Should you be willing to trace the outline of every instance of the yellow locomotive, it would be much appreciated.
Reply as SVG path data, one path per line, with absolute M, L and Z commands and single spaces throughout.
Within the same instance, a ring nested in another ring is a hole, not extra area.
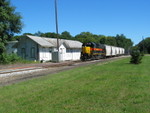
M 81 56 L 81 60 L 84 61 L 90 59 L 99 59 L 104 57 L 105 55 L 104 56 L 105 52 L 104 47 L 102 44 L 98 44 L 91 42 L 89 43 L 83 43 L 82 48 Z

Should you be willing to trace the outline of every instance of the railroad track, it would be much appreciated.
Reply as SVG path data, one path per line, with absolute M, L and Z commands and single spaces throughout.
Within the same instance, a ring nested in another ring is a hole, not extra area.
M 122 58 L 120 57 L 115 57 L 107 59 L 93 60 L 84 62 L 78 61 L 67 62 L 55 63 L 38 64 L 33 66 L 17 67 L 5 69 L 0 69 L 0 77 L 10 76 L 17 75 L 32 73 L 34 72 L 48 70 L 50 68 L 55 68 L 67 66 L 69 67 L 71 66 L 78 67 L 80 64 L 80 66 L 90 64 L 99 62 L 103 62 L 115 59 Z
M 44 64 L 43 62 L 43 64 L 39 64 L 32 66 L 25 66 L 12 68 L 0 69 L 0 77 L 10 76 L 15 75 L 29 73 L 31 73 L 39 71 L 43 71 L 49 68 L 52 68 L 66 66 L 70 66 L 74 64 L 75 62 L 63 62 L 61 63 L 48 63 Z M 76 62 L 80 62 L 81 61 L 76 61 Z

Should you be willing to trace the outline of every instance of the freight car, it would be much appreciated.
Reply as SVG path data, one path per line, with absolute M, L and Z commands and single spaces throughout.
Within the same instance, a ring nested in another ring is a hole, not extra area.
M 95 59 L 106 58 L 106 57 L 119 56 L 124 54 L 125 50 L 124 48 L 118 47 L 107 45 L 101 44 L 97 44 L 93 42 L 89 42 L 91 43 L 83 43 L 82 47 L 81 58 L 82 61 Z

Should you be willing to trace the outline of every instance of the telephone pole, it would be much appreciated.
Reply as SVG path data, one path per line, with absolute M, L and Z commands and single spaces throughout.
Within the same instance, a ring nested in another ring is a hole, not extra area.
M 55 16 L 56 28 L 57 40 L 57 49 L 59 53 L 59 40 L 58 27 L 58 19 L 57 6 L 57 0 L 55 0 Z

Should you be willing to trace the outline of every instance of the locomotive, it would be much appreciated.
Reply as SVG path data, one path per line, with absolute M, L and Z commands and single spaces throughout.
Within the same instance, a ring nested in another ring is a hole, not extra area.
M 124 54 L 125 50 L 124 48 L 118 47 L 107 45 L 102 44 L 98 43 L 90 42 L 88 43 L 83 43 L 82 48 L 81 56 L 80 58 L 82 61 L 91 60 L 103 58 L 115 56 L 119 56 Z

